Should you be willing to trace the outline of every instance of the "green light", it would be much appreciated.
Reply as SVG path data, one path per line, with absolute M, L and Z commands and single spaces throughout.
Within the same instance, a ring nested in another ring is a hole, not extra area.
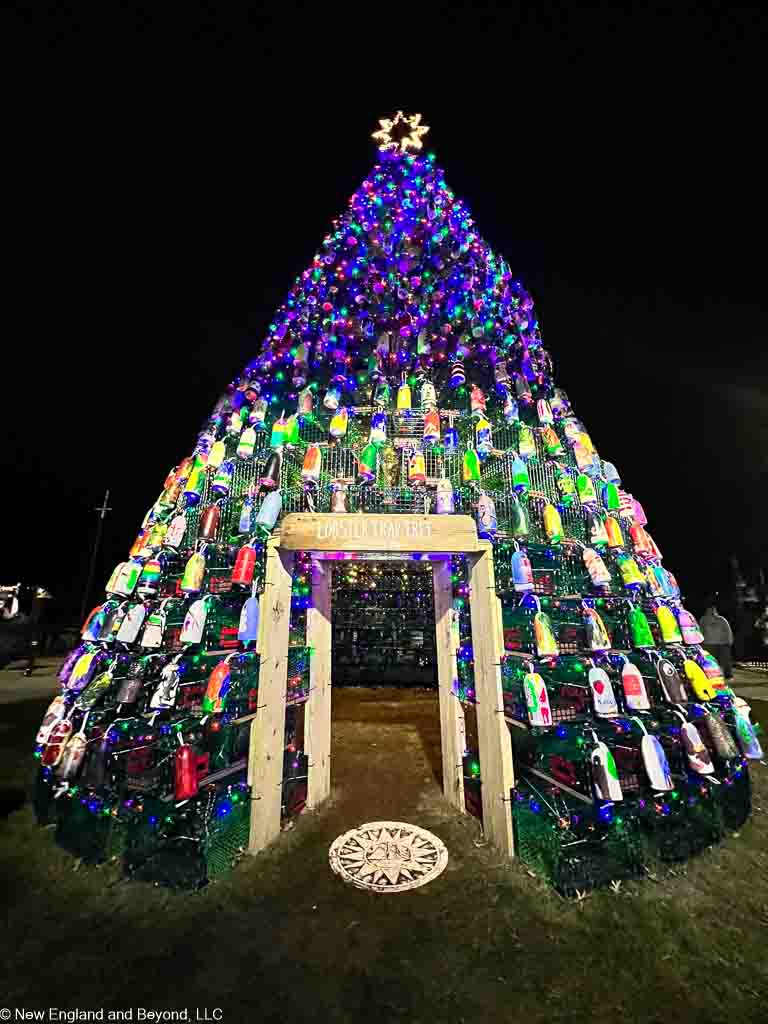
M 284 379 L 284 375 L 283 371 L 278 371 L 275 376 L 277 380 L 283 381 L 282 380 Z

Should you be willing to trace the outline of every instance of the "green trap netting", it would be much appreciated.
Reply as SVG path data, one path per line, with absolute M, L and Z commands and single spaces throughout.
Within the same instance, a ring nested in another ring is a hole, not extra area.
M 250 801 L 244 801 L 231 811 L 225 826 L 209 836 L 204 845 L 208 877 L 212 879 L 227 873 L 234 865 L 248 846 L 250 823 Z
M 226 816 L 211 820 L 207 834 L 200 838 L 180 835 L 164 836 L 149 827 L 133 826 L 125 854 L 125 871 L 132 879 L 162 886 L 190 890 L 195 890 L 230 871 L 248 846 L 250 821 L 250 801 L 232 805 Z
M 587 822 L 580 828 L 560 828 L 550 815 L 533 812 L 526 802 L 513 802 L 513 817 L 517 851 L 522 860 L 533 870 L 549 880 L 558 892 L 566 896 L 574 896 L 579 891 L 586 891 L 603 886 L 615 881 L 640 877 L 643 872 L 643 847 L 637 828 L 633 825 L 615 826 L 608 832 L 596 828 L 592 832 Z
M 206 861 L 196 840 L 180 838 L 168 840 L 165 845 L 156 849 L 130 873 L 133 880 L 148 882 L 161 886 L 189 890 L 199 889 L 207 883 L 208 879 Z
M 125 839 L 123 824 L 109 812 L 95 813 L 89 808 L 87 803 L 75 799 L 62 799 L 55 804 L 56 824 L 55 841 L 64 850 L 88 864 L 101 863 L 122 853 Z
M 723 824 L 726 829 L 733 831 L 740 829 L 750 817 L 752 809 L 752 788 L 751 779 L 748 771 L 744 770 L 732 780 L 731 785 L 724 785 L 719 788 L 717 795 L 717 799 L 722 817 Z
M 700 853 L 708 847 L 722 840 L 724 833 L 719 808 L 711 801 L 708 805 L 702 804 L 693 809 L 687 809 L 682 813 L 673 817 L 664 817 L 647 820 L 645 834 L 649 860 L 657 859 L 663 862 L 682 862 Z

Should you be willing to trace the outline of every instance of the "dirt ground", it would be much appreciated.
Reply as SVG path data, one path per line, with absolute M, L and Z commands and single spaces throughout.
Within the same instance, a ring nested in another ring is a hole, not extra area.
M 190 1020 L 221 1007 L 224 1021 L 405 1021 L 413 1023 L 501 1021 L 596 1022 L 753 1022 L 768 1020 L 768 882 L 767 780 L 764 766 L 754 768 L 756 814 L 739 835 L 684 866 L 647 880 L 596 893 L 580 904 L 562 900 L 518 862 L 504 866 L 483 843 L 476 819 L 457 815 L 442 798 L 437 696 L 433 692 L 386 689 L 338 690 L 334 694 L 332 763 L 333 797 L 321 811 L 305 814 L 264 855 L 244 859 L 230 875 L 193 896 L 121 879 L 116 866 L 82 868 L 54 845 L 52 832 L 35 827 L 28 803 L 20 807 L 31 772 L 30 747 L 45 701 L 35 700 L 2 708 L 0 764 L 6 820 L 0 827 L 0 871 L 7 913 L 0 932 L 0 1008 L 190 1009 Z M 402 894 L 374 895 L 345 884 L 328 869 L 328 846 L 339 834 L 362 822 L 392 818 L 420 825 L 440 836 L 450 852 L 447 869 L 431 884 Z

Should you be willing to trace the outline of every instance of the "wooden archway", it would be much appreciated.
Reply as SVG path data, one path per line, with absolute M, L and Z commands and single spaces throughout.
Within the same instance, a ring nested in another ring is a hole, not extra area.
M 261 656 L 258 708 L 251 725 L 248 777 L 252 798 L 249 852 L 259 853 L 279 834 L 286 702 L 290 611 L 294 551 L 307 551 L 312 553 L 312 605 L 308 612 L 307 642 L 310 647 L 310 692 L 306 707 L 305 732 L 309 764 L 308 807 L 318 807 L 330 793 L 331 689 L 331 575 L 325 563 L 362 552 L 409 558 L 418 553 L 434 562 L 433 574 L 444 795 L 459 813 L 464 813 L 463 771 L 463 708 L 453 692 L 457 661 L 451 634 L 452 593 L 450 555 L 463 552 L 470 560 L 470 605 L 484 830 L 491 844 L 506 858 L 514 855 L 510 799 L 514 780 L 512 750 L 503 708 L 500 661 L 503 650 L 500 607 L 495 591 L 492 544 L 478 539 L 474 522 L 470 516 L 351 514 L 289 514 L 268 542 L 265 587 L 261 602 L 260 635 L 256 646 Z

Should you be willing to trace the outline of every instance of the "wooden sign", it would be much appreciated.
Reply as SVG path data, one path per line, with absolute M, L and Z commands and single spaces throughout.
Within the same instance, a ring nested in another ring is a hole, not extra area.
M 455 553 L 480 551 L 480 545 L 474 521 L 470 516 L 452 515 L 365 514 L 356 513 L 338 514 L 296 513 L 287 515 L 281 524 L 279 545 L 288 550 L 336 551 L 427 552 Z

